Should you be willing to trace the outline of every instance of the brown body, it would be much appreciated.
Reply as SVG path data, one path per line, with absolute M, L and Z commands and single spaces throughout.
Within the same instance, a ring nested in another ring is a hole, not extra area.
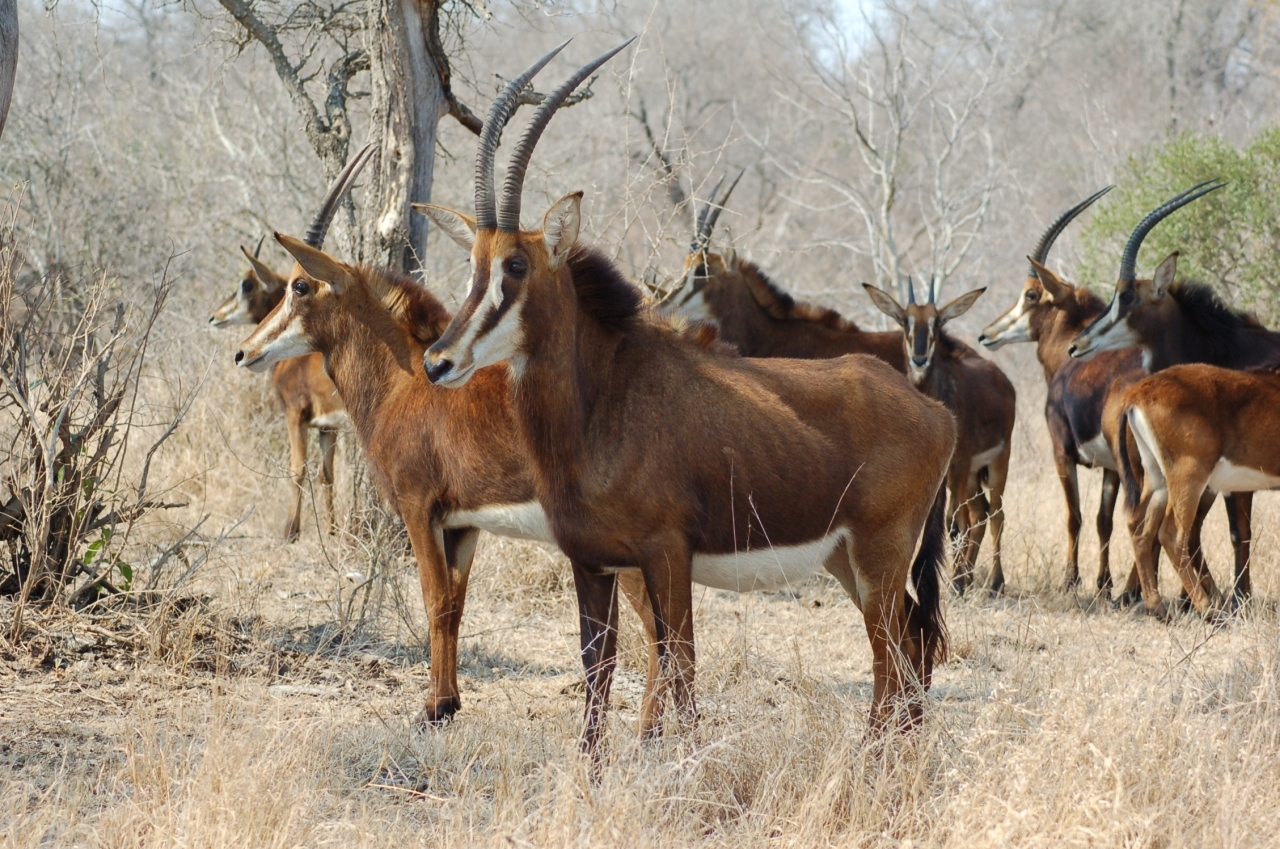
M 729 589 L 786 585 L 770 567 L 806 546 L 840 580 L 863 613 L 875 656 L 874 723 L 885 723 L 912 680 L 928 684 L 935 655 L 942 647 L 935 569 L 942 521 L 922 547 L 914 576 L 921 604 L 906 593 L 913 552 L 938 491 L 954 444 L 954 426 L 946 410 L 912 390 L 886 363 L 862 355 L 822 361 L 736 359 L 691 344 L 638 311 L 639 296 L 602 258 L 590 251 L 570 250 L 577 233 L 578 195 L 553 207 L 543 233 L 482 231 L 467 239 L 465 216 L 438 208 L 429 211 L 456 239 L 471 243 L 473 269 L 508 269 L 501 277 L 479 274 L 458 316 L 427 355 L 428 373 L 436 383 L 462 386 L 487 357 L 514 356 L 513 394 L 518 424 L 532 454 L 538 494 L 557 542 L 574 561 L 589 687 L 585 744 L 594 749 L 608 694 L 616 626 L 615 569 L 631 567 L 642 573 L 657 621 L 660 650 L 678 707 L 693 714 L 693 580 Z
M 347 404 L 347 410 L 382 494 L 405 522 L 418 566 L 422 594 L 430 625 L 431 687 L 421 719 L 432 724 L 449 719 L 461 706 L 456 673 L 458 634 L 478 531 L 551 541 L 545 518 L 536 502 L 532 472 L 512 411 L 506 368 L 484 369 L 463 390 L 452 392 L 431 386 L 421 369 L 422 355 L 450 319 L 447 311 L 420 283 L 376 269 L 346 266 L 317 251 L 307 262 L 327 284 L 296 269 L 291 293 L 244 343 L 236 361 L 253 369 L 307 349 L 324 361 Z M 648 628 L 652 628 L 638 583 L 626 586 Z M 652 685 L 657 681 L 656 658 L 651 662 L 651 691 L 645 703 L 646 718 L 655 712 Z M 293 251 L 306 248 L 282 237 Z M 328 272 L 317 269 L 311 262 L 325 262 Z
M 1124 399 L 1124 419 L 1128 433 L 1121 435 L 1126 448 L 1139 449 L 1133 411 L 1135 394 L 1162 371 L 1175 365 L 1200 362 L 1226 369 L 1274 368 L 1280 361 L 1280 335 L 1263 327 L 1254 317 L 1228 308 L 1204 285 L 1175 282 L 1177 253 L 1162 262 L 1152 280 L 1121 279 L 1108 309 L 1076 337 L 1071 348 L 1072 357 L 1090 358 L 1122 346 L 1140 345 L 1144 363 L 1157 374 L 1135 385 Z M 1129 516 L 1144 601 L 1149 611 L 1162 616 L 1167 612 L 1156 585 L 1155 559 L 1161 543 L 1174 561 L 1192 602 L 1203 612 L 1217 604 L 1217 590 L 1199 555 L 1199 527 L 1215 490 L 1202 488 L 1197 495 L 1197 516 L 1174 545 L 1175 530 L 1161 531 L 1160 497 L 1144 498 L 1142 507 Z M 1249 560 L 1251 489 L 1221 489 L 1228 494 L 1228 510 L 1236 552 L 1235 598 L 1243 598 L 1250 592 Z M 1131 481 L 1126 481 L 1127 499 L 1133 505 L 1137 490 L 1159 492 L 1161 480 L 1143 478 L 1146 463 L 1129 451 Z
M 665 300 L 663 309 L 696 320 L 709 320 L 717 325 L 720 340 L 737 346 L 744 356 L 810 359 L 830 358 L 853 353 L 872 354 L 905 374 L 906 365 L 898 332 L 867 332 L 835 311 L 796 301 L 767 278 L 755 264 L 735 256 L 727 259 L 716 253 L 695 252 L 687 255 L 685 272 L 686 285 Z
M 1217 609 L 1223 601 L 1208 570 L 1195 568 L 1193 557 L 1199 546 L 1196 531 L 1202 519 L 1204 502 L 1216 492 L 1243 494 L 1280 487 L 1280 375 L 1273 371 L 1249 373 L 1202 365 L 1178 365 L 1162 371 L 1142 381 L 1127 394 L 1126 424 L 1132 439 L 1125 446 L 1137 455 L 1124 458 L 1140 471 L 1141 489 L 1134 494 L 1134 546 L 1139 555 L 1144 600 L 1155 615 L 1166 615 L 1152 569 L 1146 568 L 1142 554 L 1155 550 L 1157 540 L 1169 552 L 1192 603 L 1203 613 Z
M 920 392 L 943 403 L 956 419 L 957 439 L 946 478 L 948 494 L 947 521 L 957 551 L 954 581 L 958 591 L 963 593 L 969 585 L 988 521 L 992 530 L 993 566 L 988 587 L 996 594 L 1005 586 L 1002 568 L 1003 493 L 1008 471 L 1016 409 L 1016 390 L 1001 370 L 945 331 L 945 324 L 968 310 L 985 289 L 977 289 L 940 308 L 934 303 L 935 290 L 931 285 L 928 303 L 917 304 L 913 294 L 905 307 L 885 291 L 864 283 L 875 305 L 901 325 L 900 345 L 908 364 L 908 377 Z
M 276 363 L 272 368 L 271 381 L 285 413 L 290 452 L 290 472 L 293 485 L 293 494 L 284 536 L 290 543 L 299 537 L 306 484 L 307 430 L 314 427 L 318 432 L 321 451 L 320 481 L 327 533 L 335 533 L 334 488 L 334 462 L 338 433 L 346 423 L 344 403 L 333 382 L 325 371 L 322 357 L 318 354 L 308 354 Z M 214 327 L 238 325 L 257 325 L 283 300 L 286 280 L 245 250 L 251 265 L 234 292 L 210 315 L 209 324 Z

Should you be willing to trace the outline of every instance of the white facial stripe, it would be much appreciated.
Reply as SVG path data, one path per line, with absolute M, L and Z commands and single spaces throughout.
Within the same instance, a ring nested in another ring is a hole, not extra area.
M 260 336 L 266 339 L 246 365 L 253 371 L 259 371 L 275 363 L 315 351 L 315 346 L 302 330 L 300 320 L 294 315 L 292 302 L 295 296 L 290 289 L 286 294 L 286 298 L 284 306 L 263 322 L 252 336 Z
M 501 259 L 493 259 L 491 265 L 488 289 L 489 301 L 495 309 L 500 308 L 503 300 L 503 285 L 504 271 Z

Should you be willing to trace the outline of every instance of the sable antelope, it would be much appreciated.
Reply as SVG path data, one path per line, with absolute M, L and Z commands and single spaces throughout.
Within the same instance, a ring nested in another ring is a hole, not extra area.
M 985 286 L 962 295 L 940 308 L 936 305 L 937 287 L 931 281 L 926 304 L 916 304 L 913 282 L 908 278 L 908 304 L 904 307 L 890 294 L 870 284 L 863 284 L 874 305 L 900 325 L 903 331 L 901 344 L 908 362 L 908 379 L 924 394 L 943 403 L 956 419 L 957 440 L 945 481 L 949 496 L 946 524 L 959 548 L 954 581 L 961 594 L 969 585 L 988 521 L 991 527 L 994 560 L 989 585 L 990 592 L 999 594 L 1004 585 L 1000 544 L 1004 522 L 1003 493 L 1007 477 L 1016 407 L 1016 391 L 1004 372 L 945 331 L 946 324 L 968 311 L 985 290 Z
M 418 566 L 421 588 L 430 625 L 431 689 L 418 721 L 436 725 L 449 719 L 462 707 L 456 672 L 458 636 L 470 570 L 480 529 L 502 536 L 554 542 L 544 514 L 535 497 L 532 469 L 516 427 L 505 368 L 484 369 L 462 391 L 452 392 L 432 386 L 418 366 L 425 351 L 447 324 L 451 315 L 423 285 L 385 269 L 347 265 L 295 239 L 277 233 L 276 237 L 296 259 L 286 297 L 243 343 L 235 362 L 254 371 L 304 355 L 323 357 L 344 400 L 380 491 L 405 522 Z M 657 658 L 651 647 L 650 679 L 641 713 L 642 728 L 656 725 Z M 649 631 L 653 628 L 638 575 L 623 585 Z
M 1115 505 L 1119 487 L 1118 465 L 1111 447 L 1120 419 L 1118 400 L 1125 389 L 1144 376 L 1137 349 L 1111 352 L 1087 363 L 1074 360 L 1066 352 L 1074 336 L 1105 309 L 1105 302 L 1091 291 L 1063 280 L 1043 265 L 1054 242 L 1074 219 L 1114 187 L 1107 186 L 1061 214 L 1044 232 L 1029 259 L 1030 267 L 1017 303 L 983 330 L 978 341 L 993 352 L 1008 343 L 1034 341 L 1048 388 L 1045 412 L 1055 465 L 1066 497 L 1068 536 L 1066 590 L 1071 590 L 1079 584 L 1079 535 L 1082 524 L 1078 472 L 1080 466 L 1103 469 L 1103 485 L 1096 525 L 1100 544 L 1100 561 L 1096 592 L 1103 597 L 1109 596 L 1112 585 L 1109 557 Z
M 692 582 L 735 591 L 784 587 L 809 576 L 821 564 L 837 577 L 863 613 L 874 656 L 873 728 L 883 728 L 904 701 L 907 721 L 915 722 L 922 706 L 907 690 L 928 686 L 934 661 L 946 651 L 936 567 L 943 549 L 942 498 L 936 498 L 954 443 L 954 423 L 943 407 L 914 390 L 885 363 L 865 355 L 818 361 L 738 359 L 711 351 L 683 339 L 642 310 L 642 297 L 601 254 L 578 243 L 581 193 L 569 194 L 549 208 L 539 232 L 520 229 L 521 191 L 533 147 L 560 101 L 626 43 L 580 69 L 539 107 L 515 149 L 498 205 L 494 198 L 493 160 L 497 137 L 518 96 L 524 74 L 494 101 L 476 159 L 475 217 L 436 206 L 416 206 L 471 253 L 471 288 L 458 313 L 423 358 L 428 378 L 439 386 L 463 388 L 486 366 L 508 362 L 517 427 L 532 457 L 536 490 L 557 543 L 573 562 L 587 684 L 583 746 L 596 753 L 615 661 L 618 571 L 639 570 L 653 611 L 664 680 L 683 718 L 695 718 Z M 562 44 L 525 72 L 529 77 L 563 48 Z M 910 573 L 918 598 L 906 593 Z
M 348 422 L 342 398 L 325 370 L 323 359 L 318 353 L 277 362 L 272 369 L 271 380 L 285 413 L 290 449 L 290 472 L 293 485 L 293 496 L 284 535 L 287 542 L 295 542 L 299 536 L 306 480 L 307 430 L 312 427 L 318 431 L 321 454 L 320 479 L 326 531 L 332 535 L 336 530 L 334 503 L 334 462 L 338 435 Z M 259 324 L 284 298 L 286 280 L 260 260 L 261 239 L 252 254 L 240 247 L 251 266 L 235 290 L 210 316 L 209 323 L 213 327 Z M 372 154 L 373 146 L 368 145 L 354 157 L 332 185 L 308 232 L 307 239 L 317 248 L 321 247 L 336 208 Z
M 1279 357 L 1265 371 L 1245 372 L 1201 364 L 1172 366 L 1138 383 L 1127 395 L 1126 424 L 1133 437 L 1121 443 L 1122 461 L 1137 467 L 1141 475 L 1140 491 L 1134 475 L 1126 481 L 1126 501 L 1136 520 L 1133 529 L 1144 601 L 1148 610 L 1163 619 L 1168 615 L 1156 582 L 1152 556 L 1159 541 L 1169 553 L 1192 603 L 1203 614 L 1219 609 L 1223 600 L 1208 569 L 1196 569 L 1195 556 L 1205 503 L 1212 501 L 1214 492 L 1233 493 L 1237 499 L 1251 498 L 1254 491 L 1280 488 L 1280 372 Z M 1248 593 L 1248 570 L 1237 581 L 1236 600 Z M 1130 446 L 1136 449 L 1136 457 L 1129 456 Z
M 1226 307 L 1206 285 L 1176 280 L 1177 251 L 1160 263 L 1152 280 L 1136 280 L 1136 258 L 1144 238 L 1162 219 L 1183 206 L 1226 184 L 1208 180 L 1195 186 L 1154 209 L 1136 227 L 1124 249 L 1116 290 L 1106 310 L 1076 336 L 1069 351 L 1072 357 L 1087 359 L 1123 346 L 1140 345 L 1144 366 L 1155 373 L 1177 364 L 1204 363 L 1228 369 L 1266 368 L 1280 358 L 1280 335 L 1263 327 L 1254 316 Z M 1251 530 L 1251 495 L 1244 488 L 1238 492 L 1223 489 L 1236 557 L 1235 598 L 1240 599 L 1250 594 L 1249 553 Z M 1130 516 L 1144 600 L 1150 611 L 1162 615 L 1166 611 L 1155 587 L 1155 545 L 1173 538 L 1158 539 L 1159 526 L 1150 526 L 1141 513 Z M 1188 531 L 1189 566 L 1199 573 L 1196 585 L 1212 587 L 1212 579 L 1203 566 L 1199 545 L 1199 526 L 1213 498 L 1207 497 L 1198 503 L 1199 518 Z M 1135 501 L 1138 488 L 1148 484 L 1136 478 L 1126 484 L 1126 502 Z M 1194 604 L 1203 611 L 1204 593 L 1195 592 L 1183 580 Z M 1128 411 L 1130 400 L 1125 398 L 1127 429 L 1134 426 Z M 1178 563 L 1180 576 L 1188 563 Z M 1135 461 L 1134 472 L 1144 471 Z
M 799 302 L 769 279 L 759 266 L 732 253 L 726 255 L 709 252 L 710 243 L 715 224 L 738 180 L 734 180 L 723 196 L 716 200 L 720 182 L 713 189 L 709 200 L 697 218 L 695 232 L 685 263 L 685 283 L 663 299 L 662 310 L 696 320 L 709 320 L 717 326 L 720 341 L 736 345 L 744 356 L 819 359 L 854 353 L 869 353 L 893 365 L 901 373 L 907 370 L 898 332 L 867 332 L 833 310 Z

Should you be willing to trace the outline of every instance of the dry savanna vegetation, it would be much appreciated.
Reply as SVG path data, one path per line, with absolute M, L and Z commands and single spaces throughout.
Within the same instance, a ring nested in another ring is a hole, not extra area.
M 1092 597 L 1100 473 L 1083 470 L 1082 586 L 1064 590 L 1067 520 L 1043 412 L 1047 389 L 1033 344 L 982 353 L 1010 377 L 1019 396 L 1004 510 L 1004 594 L 948 593 L 943 606 L 953 651 L 935 673 L 921 727 L 907 734 L 867 734 L 873 662 L 860 612 L 826 573 L 785 592 L 744 594 L 694 587 L 700 722 L 642 743 L 635 733 L 646 669 L 644 634 L 629 608 L 622 611 L 619 666 L 599 769 L 579 752 L 584 684 L 570 564 L 550 545 L 481 535 L 457 652 L 463 710 L 443 728 L 416 726 L 431 668 L 426 618 L 405 531 L 379 495 L 354 433 L 337 436 L 335 533 L 328 535 L 313 434 L 299 540 L 284 540 L 292 487 L 285 417 L 269 380 L 231 365 L 251 326 L 210 327 L 209 315 L 245 278 L 243 247 L 283 274 L 290 267 L 271 230 L 301 236 L 330 180 L 369 138 L 380 151 L 337 218 L 325 248 L 344 260 L 381 263 L 415 274 L 453 310 L 465 295 L 466 255 L 406 205 L 425 200 L 469 211 L 478 123 L 504 82 L 564 37 L 575 41 L 525 98 L 530 104 L 589 56 L 638 35 L 549 125 L 526 178 L 526 225 L 567 191 L 584 190 L 584 235 L 635 280 L 658 291 L 679 285 L 696 209 L 721 174 L 744 173 L 713 234 L 714 249 L 753 259 L 789 293 L 880 331 L 892 328 L 859 286 L 935 278 L 946 299 L 983 285 L 988 291 L 951 329 L 966 342 L 1016 301 L 1040 230 L 1068 206 L 1110 182 L 1119 188 L 1059 238 L 1048 265 L 1109 299 L 1122 243 L 1145 209 L 1199 180 L 1221 175 L 1234 183 L 1154 234 L 1138 260 L 1143 277 L 1173 248 L 1227 300 L 1275 321 L 1274 278 L 1280 6 L 1270 0 L 1185 0 L 1130 5 L 1097 0 L 647 0 L 607 3 L 446 0 L 19 1 L 20 48 L 11 108 L 0 141 L 0 839 L 7 846 L 1273 846 L 1280 831 L 1280 508 L 1266 492 L 1254 499 L 1252 599 L 1223 620 L 1177 612 L 1169 623 Z M 1208 567 L 1227 586 L 1233 556 L 1223 509 L 1215 505 L 1202 534 Z M 1120 586 L 1134 561 L 1121 506 L 1111 567 Z M 501 163 L 530 110 L 522 106 L 499 153 Z M 1166 599 L 1181 589 L 1166 560 L 1159 577 Z M 978 586 L 992 564 L 989 544 L 977 560 Z

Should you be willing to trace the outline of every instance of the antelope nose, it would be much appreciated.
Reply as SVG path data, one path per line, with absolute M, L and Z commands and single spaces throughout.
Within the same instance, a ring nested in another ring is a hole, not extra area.
M 990 337 L 988 337 L 986 333 L 979 334 L 978 341 L 979 343 L 985 346 L 990 343 Z
M 430 382 L 434 384 L 438 383 L 452 371 L 454 363 L 447 359 L 442 359 L 433 363 L 429 362 L 425 362 L 425 370 Z
M 1081 353 L 1078 345 L 1073 343 L 1069 348 L 1068 351 L 1069 356 L 1073 358 L 1077 358 Z
M 924 367 L 927 363 L 927 357 L 913 356 L 911 359 L 913 364 L 918 367 Z
M 242 350 L 235 353 L 234 360 L 236 365 L 241 365 L 243 361 L 244 357 L 244 353 Z

